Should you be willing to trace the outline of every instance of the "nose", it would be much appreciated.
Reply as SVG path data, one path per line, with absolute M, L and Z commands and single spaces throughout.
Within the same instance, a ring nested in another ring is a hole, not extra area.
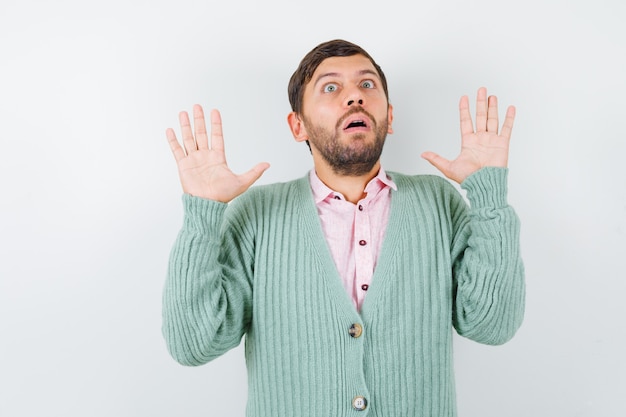
M 357 103 L 362 106 L 364 103 L 363 97 L 363 93 L 356 84 L 355 86 L 345 86 L 345 94 L 344 98 L 345 102 L 348 107 L 355 105 Z

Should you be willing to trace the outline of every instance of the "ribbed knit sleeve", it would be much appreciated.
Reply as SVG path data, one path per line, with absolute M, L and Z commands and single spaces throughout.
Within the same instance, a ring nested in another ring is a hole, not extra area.
M 524 270 L 520 254 L 520 223 L 515 211 L 507 204 L 507 178 L 508 170 L 503 168 L 484 168 L 467 178 L 460 186 L 467 191 L 470 208 L 466 215 L 461 215 L 457 221 L 458 228 L 453 247 L 453 262 L 455 286 L 455 295 L 453 320 L 455 328 L 459 334 L 481 343 L 490 344 L 501 344 L 512 338 L 522 323 L 524 313 L 525 295 Z
M 251 284 L 249 272 L 239 268 L 236 272 L 220 261 L 222 254 L 233 250 L 232 246 L 227 248 L 221 232 L 227 205 L 195 197 L 183 195 L 184 221 L 171 252 L 163 297 L 163 332 L 170 354 L 183 365 L 200 365 L 217 357 L 239 344 L 250 319 L 251 303 Z M 236 246 L 235 250 L 245 253 L 247 249 L 243 241 L 240 246 Z

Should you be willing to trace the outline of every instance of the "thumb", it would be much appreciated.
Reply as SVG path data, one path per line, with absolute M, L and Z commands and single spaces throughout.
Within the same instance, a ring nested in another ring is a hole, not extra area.
M 270 167 L 269 163 L 264 162 L 258 164 L 254 167 L 240 176 L 241 180 L 247 187 L 251 186 L 254 182 L 258 180 L 263 173 Z
M 448 170 L 449 164 L 450 166 L 450 161 L 433 152 L 428 151 L 421 154 L 423 155 L 420 156 L 426 160 L 445 175 Z

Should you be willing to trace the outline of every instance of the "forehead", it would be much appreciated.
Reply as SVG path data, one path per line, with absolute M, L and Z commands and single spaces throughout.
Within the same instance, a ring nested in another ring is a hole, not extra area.
M 362 55 L 359 54 L 345 57 L 330 57 L 323 60 L 316 69 L 311 79 L 311 83 L 316 83 L 320 77 L 331 76 L 346 76 L 359 75 L 371 71 L 374 75 L 378 75 L 377 71 L 369 59 Z

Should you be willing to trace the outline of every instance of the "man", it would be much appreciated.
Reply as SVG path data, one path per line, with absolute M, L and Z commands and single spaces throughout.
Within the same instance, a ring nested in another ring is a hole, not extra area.
M 292 110 L 287 119 L 295 140 L 308 143 L 315 167 L 305 177 L 284 183 L 250 187 L 270 165 L 262 162 L 243 175 L 232 174 L 225 161 L 220 114 L 212 110 L 209 142 L 201 106 L 194 106 L 194 130 L 185 111 L 179 115 L 184 149 L 171 128 L 166 134 L 178 166 L 183 189 L 184 223 L 171 254 L 164 296 L 164 333 L 171 355 L 183 365 L 202 365 L 238 345 L 245 334 L 248 377 L 247 416 L 417 416 L 456 416 L 451 330 L 481 343 L 500 344 L 511 339 L 521 324 L 524 310 L 524 278 L 519 246 L 519 220 L 505 199 L 508 149 L 515 110 L 509 107 L 500 133 L 496 98 L 478 89 L 475 128 L 470 115 L 467 96 L 460 101 L 462 148 L 459 157 L 451 162 L 429 151 L 422 156 L 466 190 L 470 206 L 447 180 L 433 175 L 410 176 L 384 171 L 379 160 L 386 135 L 392 132 L 393 113 L 384 73 L 367 52 L 350 42 L 335 40 L 318 45 L 304 57 L 288 84 Z

